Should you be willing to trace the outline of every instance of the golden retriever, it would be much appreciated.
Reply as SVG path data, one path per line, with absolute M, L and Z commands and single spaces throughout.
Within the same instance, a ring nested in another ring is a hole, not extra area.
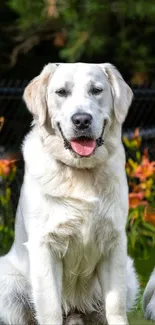
M 127 255 L 126 234 L 125 230 L 128 211 L 128 189 L 125 171 L 125 156 L 121 138 L 122 125 L 127 114 L 133 95 L 130 87 L 126 84 L 118 70 L 112 64 L 86 64 L 82 63 L 68 64 L 47 64 L 38 77 L 32 80 L 26 88 L 24 94 L 24 99 L 34 118 L 32 129 L 25 139 L 23 146 L 23 154 L 25 162 L 25 174 L 16 216 L 15 233 L 15 239 L 11 249 L 7 255 L 0 258 L 0 318 L 3 323 L 13 325 L 26 325 L 36 321 L 41 325 L 62 325 L 64 316 L 64 323 L 70 325 L 79 325 L 84 324 L 83 314 L 90 315 L 96 313 L 101 317 L 103 323 L 107 321 L 109 325 L 127 325 L 127 317 L 126 313 L 134 304 L 138 289 L 138 283 L 132 261 Z

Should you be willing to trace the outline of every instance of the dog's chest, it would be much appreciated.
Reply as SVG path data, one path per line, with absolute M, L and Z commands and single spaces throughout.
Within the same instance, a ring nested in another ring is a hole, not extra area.
M 81 293 L 86 291 L 86 287 L 88 291 L 91 287 L 96 276 L 97 270 L 97 266 L 101 258 L 101 252 L 97 246 L 95 242 L 90 240 L 90 237 L 86 239 L 82 235 L 82 231 L 80 236 L 73 238 L 71 238 L 66 253 L 62 259 L 63 263 L 63 293 L 69 300 L 71 295 L 76 292 L 77 297 Z
M 101 257 L 101 252 L 99 248 L 92 238 L 92 240 L 91 241 L 90 234 L 85 233 L 84 235 L 81 230 L 81 235 L 80 233 L 76 236 L 70 238 L 68 246 L 66 253 L 62 259 L 63 260 L 64 272 L 65 277 L 69 279 L 74 278 L 75 282 L 77 277 L 89 277 L 94 272 L 95 268 Z
M 48 212 L 48 217 L 46 221 L 45 232 L 47 235 L 46 239 L 50 244 L 53 251 L 63 260 L 64 268 L 64 277 L 67 283 L 75 282 L 81 278 L 82 284 L 84 279 L 92 278 L 100 259 L 109 253 L 110 249 L 114 246 L 116 235 L 115 226 L 112 217 L 113 211 L 111 210 L 113 205 L 111 199 L 108 194 L 108 190 L 104 190 L 102 179 L 100 185 L 100 180 L 94 184 L 93 180 L 87 173 L 83 179 L 78 172 L 77 177 L 72 186 L 67 185 L 68 192 L 65 192 L 62 187 L 61 195 L 64 195 L 59 198 L 57 192 L 55 198 L 49 199 L 47 205 L 44 210 Z M 109 199 L 107 204 L 107 195 Z
M 50 243 L 53 250 L 63 259 L 67 269 L 71 269 L 74 273 L 83 272 L 87 272 L 86 270 L 87 266 L 91 263 L 93 269 L 101 257 L 102 255 L 107 255 L 115 240 L 116 236 L 115 228 L 111 219 L 106 217 L 103 212 L 105 210 L 101 208 L 101 200 L 96 200 L 93 202 L 80 202 L 76 200 L 60 199 L 57 203 L 57 208 L 53 209 L 53 216 L 49 217 L 47 225 L 48 234 L 47 239 Z M 51 223 L 51 218 L 56 222 Z M 75 270 L 78 269 L 78 272 Z M 76 269 L 74 269 L 76 265 Z
M 107 255 L 112 245 L 112 238 L 114 238 L 114 235 L 111 230 L 107 226 L 105 231 L 102 224 L 99 232 L 100 227 L 94 221 L 94 225 L 88 222 L 82 224 L 74 235 L 68 238 L 68 245 L 65 252 L 62 258 L 63 266 L 63 291 L 62 296 L 72 305 L 76 305 L 80 307 L 80 303 L 84 306 L 85 302 L 85 295 L 91 297 L 90 300 L 93 299 L 93 290 L 94 286 L 98 281 L 98 266 L 101 260 L 104 261 L 105 255 Z

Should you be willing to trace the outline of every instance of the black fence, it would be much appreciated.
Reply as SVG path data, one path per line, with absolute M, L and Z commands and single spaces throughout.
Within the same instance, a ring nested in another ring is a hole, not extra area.
M 12 154 L 18 156 L 19 160 L 17 163 L 17 176 L 15 181 L 13 184 L 14 202 L 15 208 L 18 199 L 23 173 L 23 165 L 22 158 L 20 155 L 20 150 L 22 141 L 25 135 L 29 130 L 32 118 L 30 114 L 26 108 L 22 98 L 23 91 L 25 86 L 27 85 L 28 81 L 24 81 L 22 82 L 18 80 L 16 82 L 12 81 L 5 82 L 3 79 L 0 83 L 0 118 L 2 115 L 5 119 L 5 122 L 0 134 L 0 158 L 2 159 L 7 154 Z M 141 88 L 139 89 L 134 89 L 134 99 L 129 111 L 127 118 L 123 126 L 123 134 L 130 138 L 133 136 L 134 129 L 138 127 L 140 130 L 140 134 L 143 139 L 143 146 L 148 147 L 151 158 L 155 160 L 155 89 L 150 89 Z

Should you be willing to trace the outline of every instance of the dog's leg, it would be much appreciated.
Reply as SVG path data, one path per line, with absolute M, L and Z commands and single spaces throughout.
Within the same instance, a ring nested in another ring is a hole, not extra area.
M 139 288 L 140 288 L 137 275 L 133 264 L 133 260 L 128 256 L 127 260 L 126 273 L 126 281 L 127 285 L 126 290 L 126 300 L 127 312 L 131 311 L 134 307 L 136 303 L 139 293 Z
M 32 324 L 32 314 L 30 309 L 29 292 L 30 288 L 28 283 L 26 280 L 10 262 L 6 256 L 0 258 L 0 323 L 8 324 L 13 325 L 25 325 Z
M 126 238 L 125 233 L 117 240 L 117 242 L 115 246 L 110 253 L 106 261 L 102 262 L 99 267 L 98 270 L 99 279 L 103 296 L 105 300 L 106 317 L 109 325 L 127 325 L 128 323 L 126 313 L 126 265 L 127 261 L 126 244 Z
M 62 316 L 61 303 L 62 279 L 62 263 L 56 254 L 52 252 L 50 245 L 41 242 L 33 241 L 30 246 L 28 244 L 30 263 L 30 274 L 32 289 L 32 295 L 36 313 L 36 318 L 40 325 L 62 325 L 63 320 Z
M 155 320 L 155 268 L 154 270 L 145 289 L 143 297 L 143 310 L 145 318 L 153 320 Z

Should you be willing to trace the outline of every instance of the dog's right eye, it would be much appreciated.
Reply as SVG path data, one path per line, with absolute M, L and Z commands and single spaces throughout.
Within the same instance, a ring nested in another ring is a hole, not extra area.
M 56 90 L 56 92 L 55 93 L 60 96 L 63 97 L 67 97 L 68 93 L 66 89 L 64 88 L 63 88 Z

